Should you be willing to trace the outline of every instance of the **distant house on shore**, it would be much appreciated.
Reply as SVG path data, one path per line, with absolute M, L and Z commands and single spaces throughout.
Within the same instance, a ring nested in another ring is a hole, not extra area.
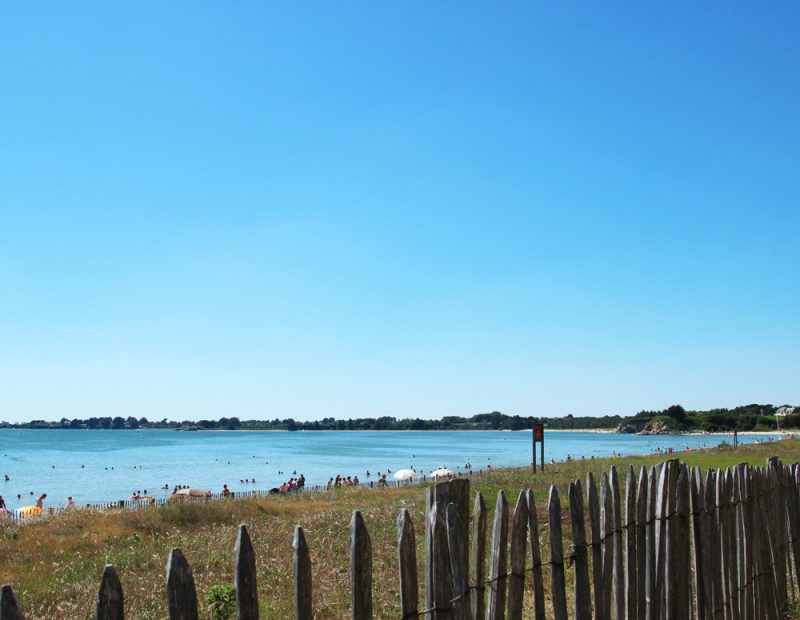
M 776 417 L 784 417 L 789 415 L 793 415 L 800 414 L 800 407 L 783 406 L 776 409 L 775 414 Z

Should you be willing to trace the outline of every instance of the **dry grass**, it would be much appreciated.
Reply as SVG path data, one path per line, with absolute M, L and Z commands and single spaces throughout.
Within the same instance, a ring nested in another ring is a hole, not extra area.
M 140 619 L 165 618 L 164 567 L 170 547 L 181 547 L 192 567 L 201 602 L 212 585 L 232 582 L 232 552 L 238 523 L 246 523 L 256 548 L 262 617 L 281 619 L 293 616 L 291 545 L 295 524 L 302 524 L 310 547 L 314 574 L 314 609 L 317 618 L 343 618 L 349 615 L 348 530 L 352 510 L 362 510 L 373 544 L 374 600 L 376 618 L 399 618 L 395 520 L 400 509 L 407 507 L 417 525 L 420 569 L 424 495 L 419 485 L 387 490 L 345 489 L 332 493 L 312 493 L 290 497 L 267 497 L 249 500 L 188 503 L 125 512 L 89 513 L 81 511 L 17 528 L 4 525 L 0 531 L 0 581 L 12 584 L 29 619 L 91 618 L 102 566 L 109 562 L 117 568 L 124 587 L 128 617 Z M 568 508 L 566 484 L 577 477 L 584 481 L 587 471 L 600 472 L 617 464 L 623 485 L 628 464 L 637 468 L 662 460 L 654 456 L 559 463 L 534 476 L 526 469 L 501 470 L 473 479 L 473 491 L 482 491 L 492 512 L 496 493 L 505 488 L 512 508 L 520 489 L 531 487 L 537 500 L 540 524 L 545 520 L 545 501 L 550 484 L 557 483 L 565 513 Z M 783 441 L 778 443 L 727 450 L 708 450 L 677 455 L 691 465 L 723 467 L 743 461 L 761 464 L 773 453 L 787 462 L 800 461 L 800 441 Z M 542 528 L 543 554 L 547 556 L 547 530 Z M 563 533 L 569 538 L 568 524 Z

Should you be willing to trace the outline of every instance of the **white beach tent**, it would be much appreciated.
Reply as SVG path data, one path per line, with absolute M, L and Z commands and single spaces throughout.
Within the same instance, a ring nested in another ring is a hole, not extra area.
M 440 468 L 430 473 L 430 476 L 434 478 L 447 478 L 455 476 L 455 473 L 451 470 L 444 468 Z

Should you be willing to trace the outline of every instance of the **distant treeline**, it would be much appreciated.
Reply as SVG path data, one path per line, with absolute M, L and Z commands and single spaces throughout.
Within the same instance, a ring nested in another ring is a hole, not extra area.
M 723 408 L 701 411 L 686 410 L 679 404 L 660 411 L 641 411 L 634 415 L 623 420 L 623 424 L 631 427 L 637 432 L 658 421 L 673 431 L 699 431 L 720 432 L 737 430 L 745 432 L 750 431 L 776 431 L 780 423 L 780 429 L 800 429 L 800 408 L 795 407 L 754 404 L 748 404 L 731 409 Z M 795 411 L 799 414 L 785 415 L 776 415 Z
M 536 421 L 544 423 L 546 428 L 554 430 L 585 430 L 622 428 L 629 432 L 638 432 L 657 424 L 671 431 L 762 431 L 775 430 L 779 419 L 781 428 L 800 428 L 800 408 L 795 408 L 796 415 L 775 416 L 792 408 L 752 404 L 729 409 L 715 409 L 707 411 L 688 411 L 678 404 L 659 411 L 641 411 L 632 416 L 624 417 L 618 415 L 545 417 L 509 415 L 498 412 L 476 414 L 468 418 L 457 416 L 446 416 L 437 420 L 414 418 L 399 419 L 389 416 L 340 420 L 330 417 L 310 422 L 297 421 L 291 418 L 267 420 L 241 420 L 237 417 L 223 417 L 217 420 L 151 421 L 144 417 L 93 417 L 86 419 L 62 419 L 58 422 L 39 420 L 15 424 L 0 422 L 1 428 L 125 429 L 156 428 L 190 431 L 211 430 L 274 430 L 297 431 L 350 430 L 529 430 Z
M 430 420 L 417 418 L 399 419 L 390 416 L 339 420 L 328 416 L 319 421 L 297 421 L 292 418 L 267 420 L 241 420 L 237 417 L 223 417 L 217 420 L 181 421 L 166 420 L 152 421 L 146 418 L 98 417 L 71 420 L 64 418 L 57 422 L 38 420 L 18 424 L 0 423 L 0 427 L 33 428 L 98 429 L 125 429 L 158 428 L 190 430 L 276 430 L 299 431 L 340 430 L 517 430 L 530 429 L 537 418 L 505 415 L 499 412 L 476 414 L 472 417 L 446 416 L 437 420 Z M 600 418 L 591 418 L 591 420 L 603 420 Z

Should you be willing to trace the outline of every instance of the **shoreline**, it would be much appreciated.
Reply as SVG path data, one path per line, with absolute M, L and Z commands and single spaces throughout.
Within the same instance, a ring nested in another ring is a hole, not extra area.
M 9 508 L 6 513 L 0 513 L 0 517 L 9 517 L 7 523 L 13 523 L 19 526 L 45 518 L 62 516 L 69 512 L 89 511 L 107 513 L 170 505 L 177 502 L 172 494 L 160 498 L 146 497 L 141 501 L 132 499 L 96 501 L 65 508 L 57 504 L 45 507 L 43 512 L 22 516 L 18 512 L 32 507 L 26 506 L 13 509 Z M 679 458 L 700 453 L 710 453 L 722 446 L 688 447 L 679 449 L 656 449 L 651 451 L 625 454 L 613 453 L 609 455 L 572 457 L 551 459 L 543 465 L 549 467 L 570 464 L 648 458 Z M 462 471 L 460 467 L 448 479 L 468 478 L 489 476 L 505 472 L 527 472 L 530 468 L 529 464 L 488 466 Z M 232 491 L 229 497 L 219 493 L 210 493 L 203 501 L 237 501 L 268 497 L 274 494 L 272 489 L 254 489 Z M 396 480 L 389 477 L 386 487 L 395 488 L 412 486 L 421 487 L 436 481 L 435 477 L 420 472 L 422 476 L 408 480 Z M 310 485 L 304 489 L 277 493 L 280 498 L 312 493 L 330 494 L 342 490 L 327 488 L 323 485 Z M 373 490 L 382 490 L 379 479 L 364 478 L 359 484 L 343 484 L 342 488 L 348 487 Z M 769 436 L 780 435 L 782 440 L 797 441 L 800 437 L 796 434 L 760 431 L 748 433 L 748 435 Z M 732 433 L 683 433 L 684 435 L 705 436 L 726 436 Z M 779 442 L 766 442 L 759 441 L 741 445 L 736 449 Z M 553 432 L 585 432 L 568 429 Z M 200 501 L 196 498 L 189 498 L 185 501 Z
M 447 429 L 322 429 L 316 430 L 300 429 L 293 431 L 282 429 L 240 428 L 236 429 L 229 429 L 211 428 L 207 429 L 160 427 L 152 427 L 132 429 L 104 429 L 100 428 L 86 429 L 0 426 L 0 430 L 71 431 L 76 432 L 85 431 L 112 432 L 161 431 L 211 433 L 289 433 L 293 434 L 316 433 L 445 433 L 456 432 L 460 433 L 479 432 L 513 433 L 532 433 L 532 429 L 528 428 L 515 430 L 509 429 L 461 429 L 457 428 Z M 632 435 L 640 435 L 640 433 L 619 433 L 614 429 L 601 428 L 585 429 L 549 429 L 545 427 L 545 433 L 582 433 Z M 648 435 L 652 437 L 665 436 L 732 436 L 734 431 L 706 431 L 694 430 L 671 433 Z M 784 431 L 773 430 L 767 431 L 739 431 L 739 435 L 754 436 L 777 436 L 786 437 L 800 435 L 800 428 Z
M 226 483 L 234 493 L 277 488 L 296 472 L 305 474 L 308 487 L 324 485 L 332 475 L 357 475 L 364 480 L 364 472 L 394 471 L 405 468 L 428 472 L 446 465 L 455 470 L 467 462 L 477 470 L 486 467 L 527 466 L 531 460 L 531 431 L 483 431 L 470 433 L 453 431 L 334 431 L 309 432 L 297 437 L 261 431 L 207 435 L 174 433 L 164 430 L 158 433 L 16 433 L 0 430 L 0 442 L 8 444 L 0 451 L 0 491 L 9 505 L 19 508 L 44 491 L 53 504 L 64 504 L 71 495 L 78 504 L 103 503 L 131 497 L 138 490 L 157 498 L 167 496 L 167 490 L 182 485 L 217 491 Z M 733 444 L 731 433 L 690 433 L 678 435 L 646 435 L 617 434 L 607 429 L 554 429 L 547 433 L 546 460 L 589 459 L 617 454 L 642 455 L 661 450 L 712 447 L 720 443 Z M 740 444 L 779 441 L 792 435 L 773 432 L 739 434 Z M 3 483 L 3 473 L 11 477 Z

